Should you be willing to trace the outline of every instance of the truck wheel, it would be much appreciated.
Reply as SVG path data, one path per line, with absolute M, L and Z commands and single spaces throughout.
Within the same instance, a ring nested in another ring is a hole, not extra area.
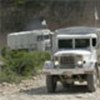
M 90 92 L 92 92 L 96 91 L 97 85 L 97 75 L 95 73 L 87 75 L 87 85 Z
M 46 81 L 47 91 L 50 93 L 54 93 L 56 89 L 57 83 L 55 76 L 49 75 L 47 76 L 46 77 Z
M 100 87 L 100 74 L 99 69 L 97 63 L 96 66 L 97 78 L 98 79 L 97 82 L 98 87 Z

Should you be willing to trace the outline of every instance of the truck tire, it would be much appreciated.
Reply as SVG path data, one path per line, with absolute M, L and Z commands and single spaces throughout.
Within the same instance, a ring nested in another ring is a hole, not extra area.
M 47 91 L 50 93 L 54 93 L 56 89 L 57 83 L 55 76 L 51 75 L 47 75 L 46 77 L 46 81 Z
M 87 83 L 88 89 L 91 93 L 92 92 L 96 91 L 97 87 L 97 76 L 94 72 L 93 74 L 88 74 L 87 77 Z
M 96 70 L 97 74 L 98 84 L 97 84 L 99 88 L 100 86 L 100 74 L 98 65 L 96 63 Z

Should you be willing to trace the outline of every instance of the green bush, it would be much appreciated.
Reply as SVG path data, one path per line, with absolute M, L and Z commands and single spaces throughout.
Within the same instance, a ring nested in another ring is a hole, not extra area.
M 31 77 L 33 75 L 37 75 L 35 74 L 39 71 L 37 70 L 41 70 L 45 60 L 51 59 L 50 58 L 50 54 L 47 52 L 34 52 L 36 51 L 32 52 L 18 51 L 10 51 L 4 50 L 7 52 L 3 53 L 3 60 L 5 64 L 2 68 L 2 72 L 0 74 L 0 79 L 1 83 L 3 81 L 12 82 L 16 81 L 15 82 L 19 81 L 24 78 Z

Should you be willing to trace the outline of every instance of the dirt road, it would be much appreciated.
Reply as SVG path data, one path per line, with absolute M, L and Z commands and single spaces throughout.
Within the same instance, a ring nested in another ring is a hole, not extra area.
M 97 91 L 93 93 L 90 93 L 88 92 L 86 87 L 84 86 L 76 86 L 64 89 L 60 84 L 57 88 L 57 90 L 55 94 L 51 94 L 47 93 L 45 86 L 45 77 L 43 75 L 39 75 L 41 76 L 38 76 L 31 80 L 28 80 L 24 81 L 19 85 L 12 84 L 12 85 L 5 83 L 1 84 L 0 87 L 0 100 L 100 100 L 100 89 L 97 89 Z

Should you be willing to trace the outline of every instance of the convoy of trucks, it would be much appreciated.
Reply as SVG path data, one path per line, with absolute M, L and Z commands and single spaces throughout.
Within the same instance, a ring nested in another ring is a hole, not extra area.
M 7 46 L 12 50 L 24 50 L 22 49 L 29 50 L 43 51 L 50 50 L 51 52 L 51 60 L 47 61 L 45 61 L 43 71 L 46 75 L 46 85 L 48 92 L 53 93 L 51 92 L 55 92 L 57 86 L 57 82 L 60 81 L 64 87 L 68 87 L 75 84 L 76 81 L 80 82 L 78 83 L 86 82 L 88 90 L 92 92 L 95 91 L 100 84 L 100 75 L 99 71 L 100 59 L 100 28 L 92 27 L 68 27 L 70 28 L 66 28 L 58 29 L 53 32 L 52 32 L 48 29 L 37 30 L 21 32 L 13 33 L 8 34 L 7 41 Z

